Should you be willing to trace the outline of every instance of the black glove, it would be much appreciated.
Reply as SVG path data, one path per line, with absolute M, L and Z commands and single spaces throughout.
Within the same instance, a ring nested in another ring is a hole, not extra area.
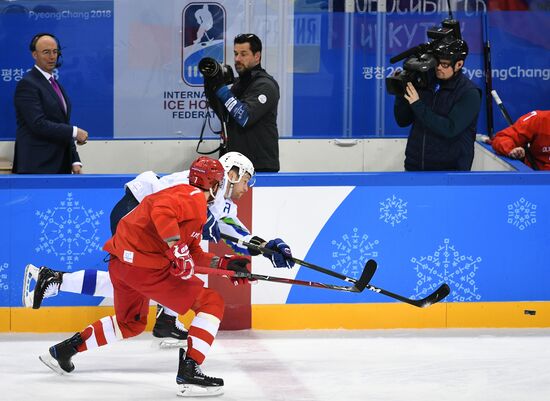
M 210 77 L 204 76 L 204 83 L 205 89 L 206 89 L 214 93 L 216 93 L 218 89 L 225 85 L 225 80 L 223 74 L 223 72 L 220 68 L 216 74 Z
M 250 240 L 249 242 L 259 247 L 264 243 L 267 242 L 261 238 L 257 236 L 253 236 Z M 260 254 L 261 252 L 260 250 L 253 248 L 249 248 L 248 250 L 250 255 L 252 256 L 256 256 Z
M 250 273 L 250 272 L 247 266 L 250 262 L 249 258 L 237 255 L 226 255 L 218 260 L 218 268 L 226 270 L 232 270 L 236 272 Z M 233 277 L 231 279 L 234 285 L 245 284 L 249 281 L 247 278 L 237 278 Z

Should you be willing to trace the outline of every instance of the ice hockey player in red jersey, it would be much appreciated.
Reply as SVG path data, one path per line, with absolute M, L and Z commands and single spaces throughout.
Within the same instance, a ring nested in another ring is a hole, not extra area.
M 215 338 L 224 310 L 224 301 L 216 291 L 203 287 L 204 283 L 194 275 L 194 264 L 238 271 L 247 271 L 248 258 L 234 255 L 221 258 L 203 251 L 200 246 L 202 227 L 207 217 L 207 202 L 213 200 L 224 179 L 224 169 L 219 161 L 202 156 L 192 163 L 189 175 L 189 185 L 183 184 L 168 188 L 147 197 L 131 212 L 120 220 L 115 235 L 104 244 L 104 249 L 110 253 L 109 272 L 114 289 L 114 299 L 115 315 L 102 318 L 68 339 L 51 347 L 47 354 L 40 356 L 40 360 L 57 373 L 62 374 L 74 371 L 72 357 L 78 353 L 138 335 L 145 330 L 151 299 L 174 310 L 183 315 L 190 309 L 196 313 L 189 328 L 186 352 L 180 348 L 179 366 L 176 380 L 179 386 L 179 396 L 218 395 L 223 393 L 223 379 L 204 375 L 200 368 Z
M 550 170 L 550 110 L 536 110 L 526 114 L 521 117 L 512 125 L 503 130 L 498 132 L 492 140 L 492 146 L 497 153 L 516 159 L 525 159 L 525 147 L 529 144 L 529 151 L 532 155 L 537 168 L 541 170 Z M 532 166 L 528 158 L 526 158 L 526 164 Z

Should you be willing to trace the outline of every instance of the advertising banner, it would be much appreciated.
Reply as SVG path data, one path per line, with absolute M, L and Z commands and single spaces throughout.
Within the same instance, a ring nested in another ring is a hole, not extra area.
M 252 6 L 241 0 L 196 1 L 178 0 L 155 2 L 148 0 L 125 0 L 115 2 L 116 17 L 114 32 L 115 39 L 114 70 L 114 131 L 117 138 L 149 137 L 154 138 L 198 138 L 204 126 L 204 137 L 215 138 L 221 129 L 221 124 L 207 103 L 203 88 L 203 77 L 198 68 L 199 61 L 204 57 L 210 57 L 231 67 L 235 74 L 233 58 L 233 38 L 240 33 L 253 32 L 259 36 L 263 43 L 261 64 L 268 72 L 276 77 L 280 85 L 282 98 L 279 105 L 279 120 L 283 126 L 286 106 L 292 103 L 292 92 L 288 90 L 284 78 L 287 72 L 285 43 L 279 40 L 281 33 L 274 22 L 279 21 L 283 26 L 287 16 L 283 13 L 281 4 L 258 1 Z
M 214 113 L 208 108 L 203 89 L 203 79 L 196 66 L 202 57 L 211 57 L 223 64 L 232 64 L 232 39 L 239 28 L 229 17 L 243 12 L 242 2 L 202 2 L 174 1 L 164 2 L 161 8 L 157 3 L 146 0 L 116 2 L 117 17 L 115 25 L 115 86 L 114 90 L 115 112 L 114 129 L 118 138 L 142 137 L 178 137 L 195 138 L 199 136 L 205 119 L 211 119 L 213 124 L 206 124 L 206 136 L 213 136 L 212 128 L 219 130 L 220 125 Z

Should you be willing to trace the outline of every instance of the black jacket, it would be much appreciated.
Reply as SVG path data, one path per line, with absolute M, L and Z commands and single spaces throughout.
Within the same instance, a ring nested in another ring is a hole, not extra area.
M 13 173 L 40 174 L 70 174 L 72 170 L 72 164 L 80 161 L 72 135 L 73 127 L 70 123 L 71 103 L 63 88 L 59 85 L 64 96 L 67 107 L 67 114 L 51 84 L 40 71 L 33 67 L 17 85 L 14 98 L 17 126 L 13 168 Z
M 455 170 L 470 171 L 474 156 L 474 146 L 478 116 L 481 104 L 481 91 L 459 70 L 458 74 L 448 80 L 439 81 L 439 90 L 434 89 L 419 91 L 420 100 L 411 105 L 401 96 L 396 97 L 394 112 L 397 123 L 401 126 L 412 125 L 406 147 L 405 170 L 410 171 L 436 171 Z
M 228 151 L 237 151 L 249 158 L 257 171 L 279 171 L 280 167 L 279 160 L 278 134 L 277 123 L 277 109 L 280 96 L 278 83 L 259 65 L 247 73 L 237 79 L 231 89 L 234 96 L 246 105 L 249 118 L 244 127 L 240 126 L 233 118 L 229 117 L 227 125 L 228 138 L 227 147 Z

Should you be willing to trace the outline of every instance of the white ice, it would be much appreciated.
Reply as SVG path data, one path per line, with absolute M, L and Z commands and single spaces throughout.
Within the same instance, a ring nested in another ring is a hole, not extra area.
M 276 332 L 251 330 L 220 333 L 202 370 L 207 374 L 225 379 L 225 394 L 213 400 L 328 400 L 465 401 L 550 401 L 550 329 L 464 330 L 438 330 L 384 330 L 350 331 L 345 330 Z M 38 355 L 46 352 L 49 346 L 69 337 L 72 333 L 55 334 L 0 334 L 0 401 L 27 400 L 52 401 L 76 400 L 184 400 L 176 395 L 177 349 L 160 350 L 154 346 L 150 333 L 145 333 L 138 338 L 76 355 L 73 359 L 77 369 L 70 376 L 58 376 L 38 360 Z

